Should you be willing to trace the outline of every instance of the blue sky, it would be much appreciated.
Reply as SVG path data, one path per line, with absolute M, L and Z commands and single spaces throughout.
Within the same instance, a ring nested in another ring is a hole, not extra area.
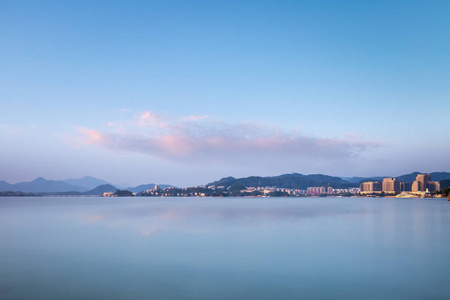
M 1 106 L 0 131 L 0 179 L 13 183 L 43 176 L 48 179 L 74 178 L 90 175 L 115 183 L 169 183 L 181 186 L 203 184 L 226 176 L 275 175 L 286 173 L 320 173 L 341 176 L 399 175 L 414 171 L 450 171 L 448 115 L 450 108 L 450 2 L 444 1 L 7 1 L 0 3 L 0 102 Z

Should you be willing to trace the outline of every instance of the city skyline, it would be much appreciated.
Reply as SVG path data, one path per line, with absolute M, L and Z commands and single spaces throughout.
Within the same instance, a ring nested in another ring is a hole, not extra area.
M 211 178 L 275 175 L 296 172 L 304 174 L 329 174 L 335 176 L 394 176 L 415 172 L 450 171 L 448 129 L 445 112 L 450 110 L 450 64 L 448 2 L 401 1 L 372 3 L 323 1 L 286 2 L 268 1 L 232 1 L 212 3 L 206 1 L 174 2 L 89 2 L 62 3 L 55 1 L 15 1 L 1 4 L 0 24 L 4 45 L 0 50 L 2 88 L 0 92 L 2 115 L 0 122 L 0 179 L 12 183 L 31 180 L 40 176 L 51 179 L 79 178 L 88 175 L 116 183 L 138 184 L 150 182 L 189 186 L 206 183 Z

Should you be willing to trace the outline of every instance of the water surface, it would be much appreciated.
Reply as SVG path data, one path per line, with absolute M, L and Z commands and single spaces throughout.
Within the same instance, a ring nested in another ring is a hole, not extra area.
M 2 197 L 0 203 L 0 299 L 273 299 L 450 299 L 450 202 L 438 199 L 302 198 L 137 198 L 57 197 L 15 198 Z

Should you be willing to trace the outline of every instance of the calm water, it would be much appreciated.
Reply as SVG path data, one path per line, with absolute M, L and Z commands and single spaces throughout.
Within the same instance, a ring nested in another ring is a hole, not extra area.
M 99 198 L 0 198 L 0 299 L 264 299 L 450 299 L 450 201 L 433 199 L 304 198 Z

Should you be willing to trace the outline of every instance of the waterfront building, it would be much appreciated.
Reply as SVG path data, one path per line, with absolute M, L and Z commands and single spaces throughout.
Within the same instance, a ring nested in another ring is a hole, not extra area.
M 411 191 L 412 189 L 412 183 L 410 182 L 406 182 L 407 181 L 403 182 L 400 182 L 400 189 L 402 192 L 405 191 Z
M 367 182 L 363 182 L 360 186 L 361 192 L 371 193 L 372 192 L 381 192 L 382 190 L 382 183 L 378 181 L 371 181 Z
M 429 174 L 418 174 L 416 178 L 416 181 L 420 182 L 420 191 L 426 191 L 427 187 L 428 189 L 428 184 L 431 180 L 431 175 Z
M 307 193 L 310 194 L 325 194 L 326 192 L 326 191 L 325 187 L 308 187 L 307 189 Z
M 439 191 L 440 189 L 440 183 L 437 181 L 430 181 L 428 184 L 428 189 L 430 192 L 433 191 Z
M 400 182 L 395 178 L 384 178 L 382 184 L 382 191 L 385 192 L 395 193 L 396 192 L 400 192 Z
M 429 174 L 419 174 L 416 176 L 416 180 L 412 183 L 412 187 L 411 191 L 414 192 L 421 192 L 432 191 L 436 191 L 440 190 L 440 183 L 437 181 L 431 181 L 431 175 Z
M 418 192 L 422 191 L 422 184 L 421 182 L 416 180 L 416 181 L 413 182 L 412 185 L 411 191 L 414 192 Z

